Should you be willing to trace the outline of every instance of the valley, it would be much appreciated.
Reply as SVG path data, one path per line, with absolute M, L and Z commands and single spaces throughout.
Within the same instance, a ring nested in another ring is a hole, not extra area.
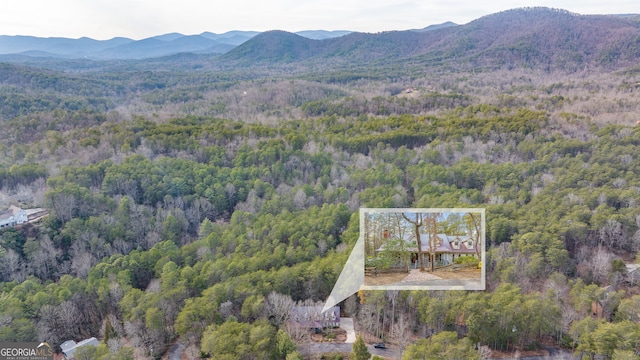
M 537 350 L 553 345 L 579 356 L 621 359 L 640 357 L 640 296 L 636 257 L 640 249 L 640 103 L 636 100 L 640 91 L 640 22 L 638 16 L 584 16 L 554 9 L 524 8 L 490 15 L 464 25 L 373 34 L 353 33 L 318 40 L 280 31 L 261 32 L 221 54 L 188 52 L 145 58 L 94 59 L 10 54 L 0 55 L 0 207 L 45 208 L 49 214 L 38 223 L 0 229 L 0 341 L 46 341 L 59 351 L 62 342 L 96 337 L 101 344 L 80 349 L 76 359 L 136 359 L 165 357 L 175 343 L 185 344 L 183 358 L 246 359 L 310 359 L 311 332 L 293 322 L 294 309 L 323 306 L 360 234 L 359 208 L 484 208 L 486 212 L 486 291 L 361 291 L 339 304 L 341 316 L 354 318 L 355 330 L 369 342 L 384 342 L 410 360 L 421 354 L 469 359 Z M 331 358 L 357 358 L 342 350 Z

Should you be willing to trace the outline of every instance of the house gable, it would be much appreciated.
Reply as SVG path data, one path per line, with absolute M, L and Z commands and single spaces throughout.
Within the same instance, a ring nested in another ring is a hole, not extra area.
M 467 254 L 475 254 L 474 241 L 471 237 L 464 235 L 457 235 L 437 234 L 436 236 L 435 253 L 449 254 L 458 254 L 462 255 Z M 418 252 L 416 239 L 414 234 L 407 234 L 404 238 L 406 245 L 406 250 L 414 253 Z M 429 253 L 431 250 L 427 235 L 423 233 L 421 244 L 423 253 Z M 385 243 L 375 252 L 379 252 L 385 250 Z
M 12 205 L 7 209 L 0 212 L 0 228 L 15 226 L 27 222 L 28 218 L 25 210 L 13 205 Z

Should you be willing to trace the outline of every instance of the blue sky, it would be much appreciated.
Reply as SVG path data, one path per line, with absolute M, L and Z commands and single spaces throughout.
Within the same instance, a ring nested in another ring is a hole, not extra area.
M 205 31 L 220 33 L 232 30 L 247 30 L 262 31 L 278 29 L 293 32 L 303 30 L 347 30 L 367 32 L 374 32 L 420 28 L 449 21 L 462 24 L 495 12 L 526 6 L 544 6 L 563 9 L 582 14 L 605 14 L 640 13 L 640 2 L 633 0 L 594 1 L 590 0 L 541 1 L 471 0 L 238 0 L 125 0 L 7 0 L 0 3 L 0 35 L 29 35 L 45 37 L 61 36 L 75 38 L 86 36 L 102 40 L 120 36 L 138 39 L 173 32 L 178 32 L 188 35 L 201 33 Z

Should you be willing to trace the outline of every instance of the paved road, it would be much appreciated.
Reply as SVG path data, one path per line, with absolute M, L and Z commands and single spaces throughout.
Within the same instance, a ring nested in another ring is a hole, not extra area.
M 398 360 L 402 359 L 402 355 L 403 351 L 395 349 L 376 349 L 371 346 L 368 346 L 369 351 L 372 355 L 376 355 L 386 358 L 384 359 L 389 359 Z
M 549 356 L 535 356 L 515 358 L 503 358 L 499 360 L 579 360 L 580 358 L 572 354 L 572 352 L 563 349 L 552 347 L 545 346 L 544 348 L 549 352 Z
M 168 355 L 167 360 L 181 360 L 183 351 L 184 351 L 185 347 L 185 346 L 181 341 L 177 341 L 171 348 L 169 351 Z
M 336 352 L 345 353 L 351 353 L 353 344 L 339 343 L 313 343 L 309 344 L 298 345 L 298 349 L 302 355 L 316 354 Z M 395 349 L 376 349 L 372 346 L 368 345 L 369 352 L 373 355 L 381 356 L 387 359 L 398 360 L 402 358 L 402 351 Z

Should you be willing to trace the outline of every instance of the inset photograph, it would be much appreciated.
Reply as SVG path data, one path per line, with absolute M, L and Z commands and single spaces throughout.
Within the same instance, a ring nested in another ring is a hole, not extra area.
M 379 209 L 361 209 L 360 218 L 361 233 L 364 238 L 364 290 L 393 290 L 398 289 L 417 290 L 485 290 L 485 272 L 483 266 L 485 255 L 485 211 L 481 208 L 457 208 L 443 209 L 431 208 Z

